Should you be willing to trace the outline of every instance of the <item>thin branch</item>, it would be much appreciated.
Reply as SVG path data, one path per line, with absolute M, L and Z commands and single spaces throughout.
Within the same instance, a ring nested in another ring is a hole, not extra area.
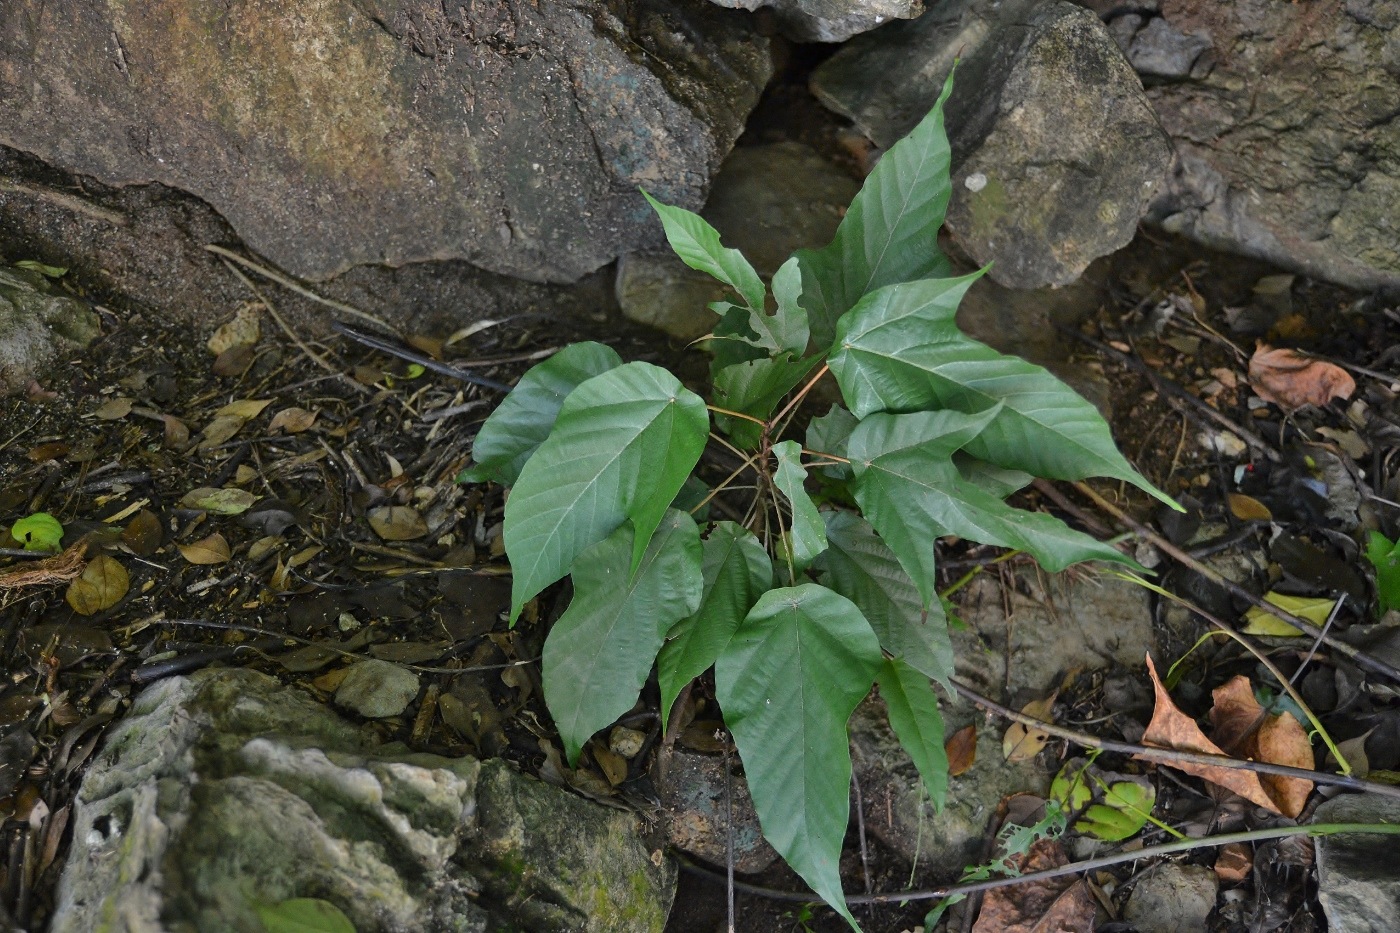
M 266 268 L 232 251 L 214 244 L 206 244 L 205 250 L 230 260 L 310 300 L 362 319 L 396 336 L 403 336 L 397 328 L 376 316 L 351 305 L 321 296 L 286 276 Z
M 780 412 L 771 419 L 771 423 L 775 425 L 782 421 L 802 400 L 811 390 L 819 379 L 829 371 L 829 366 L 824 364 L 794 396 Z
M 747 414 L 712 405 L 705 406 L 711 411 L 720 414 L 745 420 L 763 426 L 767 426 L 763 420 Z

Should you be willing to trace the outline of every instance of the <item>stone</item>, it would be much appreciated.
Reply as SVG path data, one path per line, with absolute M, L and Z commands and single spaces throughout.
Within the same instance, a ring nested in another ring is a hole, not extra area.
M 720 6 L 746 10 L 771 9 L 786 36 L 800 42 L 841 42 L 895 19 L 911 19 L 924 12 L 925 0 L 711 0 Z
M 674 891 L 675 869 L 641 843 L 634 817 L 590 803 L 520 774 L 505 762 L 442 758 L 375 744 L 368 734 L 299 690 L 247 669 L 211 669 L 154 684 L 137 698 L 128 716 L 113 728 L 79 788 L 74 805 L 72 850 L 60 881 L 52 929 L 57 933 L 96 930 L 261 930 L 255 905 L 300 897 L 322 897 L 343 911 L 360 933 L 419 930 L 482 931 L 489 929 L 661 931 Z
M 42 274 L 28 269 L 0 265 L 0 396 L 23 389 L 48 366 L 62 355 L 83 349 L 100 334 L 100 321 L 96 313 L 84 302 L 58 293 Z
M 1273 4 L 1262 0 L 1223 0 L 1205 5 L 1191 0 L 1161 0 L 1160 16 L 1146 21 L 1129 42 L 1129 54 L 1148 82 L 1147 94 L 1178 152 L 1167 183 L 1151 205 L 1147 221 L 1209 247 L 1262 259 L 1291 270 L 1357 288 L 1400 287 L 1400 121 L 1395 104 L 1400 95 L 1400 8 L 1388 0 L 1364 0 L 1322 5 Z
M 978 265 L 992 264 L 989 277 L 1009 287 L 1030 288 L 1074 282 L 1092 260 L 1128 244 L 1171 163 L 1172 150 L 1132 69 L 1100 20 L 1087 10 L 1061 0 L 1014 0 L 1001 4 L 977 0 L 954 0 L 909 23 L 899 23 L 855 40 L 821 66 L 813 76 L 813 90 L 826 105 L 849 118 L 879 146 L 888 147 L 910 130 L 933 106 L 956 57 L 964 55 L 945 114 L 953 153 L 952 190 L 946 225 L 956 244 Z
M 419 676 L 403 666 L 378 659 L 356 662 L 348 669 L 335 694 L 335 703 L 368 718 L 385 718 L 399 715 L 417 698 L 420 686 Z
M 720 233 L 724 246 L 739 249 L 766 280 L 798 249 L 825 246 L 834 235 L 845 209 L 859 190 L 859 183 L 807 145 L 791 141 L 735 149 L 725 162 L 715 180 L 709 200 L 700 213 Z M 710 276 L 687 268 L 674 254 L 668 251 L 631 254 L 618 263 L 617 296 L 622 312 L 631 319 L 658 328 L 687 342 L 708 333 L 718 318 L 707 306 L 712 302 L 726 298 L 727 290 Z
M 1187 865 L 1166 861 L 1147 870 L 1135 883 L 1124 910 L 1124 917 L 1141 933 L 1176 933 L 1183 930 L 1207 930 L 1206 918 L 1216 906 L 1218 880 L 1213 870 L 1205 866 Z
M 1327 919 L 1328 929 L 1337 933 L 1364 933 L 1392 929 L 1400 912 L 1400 874 L 1395 869 L 1394 836 L 1367 834 L 1339 834 L 1316 837 L 1318 897 Z M 1318 823 L 1394 823 L 1400 820 L 1400 803 L 1391 798 L 1369 793 L 1339 795 L 1318 806 L 1312 821 Z
M 725 866 L 732 838 L 733 864 L 737 872 L 748 874 L 761 872 L 778 860 L 778 854 L 763 837 L 752 799 L 736 758 L 732 760 L 728 784 L 728 803 L 726 797 L 725 761 L 723 757 L 677 748 L 670 751 L 660 789 L 662 806 L 668 813 L 667 828 L 669 841 L 679 849 L 717 866 Z M 732 818 L 733 830 L 728 829 Z
M 84 5 L 55 18 L 40 0 L 16 0 L 0 11 L 0 142 L 58 168 L 116 186 L 163 185 L 191 193 L 217 209 L 247 246 L 298 276 L 323 281 L 355 266 L 463 259 L 482 269 L 541 282 L 571 282 L 627 252 L 660 241 L 660 230 L 637 188 L 670 202 L 697 208 L 772 70 L 769 44 L 741 16 L 700 0 L 586 0 L 574 4 L 500 3 L 447 5 L 417 0 L 335 0 L 289 10 L 241 0 L 214 10 L 192 0 Z

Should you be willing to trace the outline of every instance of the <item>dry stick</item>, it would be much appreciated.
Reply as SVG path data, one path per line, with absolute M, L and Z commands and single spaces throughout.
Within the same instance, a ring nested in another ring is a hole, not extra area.
M 1400 824 L 1328 823 L 1273 828 L 1226 834 L 1147 847 L 1067 864 L 1060 867 L 1020 875 L 952 885 L 934 889 L 866 895 L 854 895 L 846 898 L 847 905 L 896 904 L 908 901 L 930 900 L 1029 883 L 1111 867 L 1128 862 L 1186 852 L 1201 848 L 1264 841 L 1298 835 L 1321 836 L 1354 833 L 1359 834 L 1400 835 Z M 784 891 L 736 881 L 736 890 L 776 900 L 799 902 L 811 902 L 817 899 L 812 893 Z M 682 867 L 700 877 L 716 881 L 723 881 L 715 873 L 682 856 L 676 856 Z
M 324 297 L 301 285 L 288 277 L 257 264 L 237 253 L 214 244 L 207 244 L 204 249 L 232 261 L 310 300 L 362 319 L 396 336 L 401 336 L 401 332 L 390 324 L 374 315 L 348 304 Z
M 340 322 L 332 322 L 332 328 L 338 333 L 368 347 L 421 366 L 427 369 L 449 377 L 504 393 L 512 392 L 512 387 L 504 383 L 466 371 L 455 366 L 441 362 Z
M 1367 654 L 1332 635 L 1328 635 L 1318 626 L 1260 598 L 1192 557 L 1106 500 L 1083 482 L 1075 482 L 1074 487 L 1124 526 L 1147 540 L 1159 549 L 1191 570 L 1264 611 L 1317 638 L 1359 666 L 1400 683 L 1400 669 Z
M 1178 762 L 1282 776 L 1337 786 L 1352 790 L 1373 792 L 1379 795 L 1400 799 L 1400 788 L 1349 776 L 1225 756 L 1120 742 L 1078 733 L 1004 706 L 979 693 L 955 678 L 950 681 L 955 691 L 976 704 L 1001 716 L 1036 730 L 1065 739 L 1081 746 L 1171 763 Z

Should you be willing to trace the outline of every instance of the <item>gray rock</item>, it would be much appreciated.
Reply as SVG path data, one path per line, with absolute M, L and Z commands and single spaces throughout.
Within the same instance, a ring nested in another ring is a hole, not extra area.
M 85 347 L 100 333 L 100 319 L 84 302 L 57 293 L 43 275 L 32 270 L 0 265 L 0 396 L 23 388 L 45 367 L 62 355 Z
M 1167 185 L 1152 205 L 1147 219 L 1208 246 L 1264 259 L 1286 268 L 1355 287 L 1400 286 L 1400 123 L 1395 104 L 1400 97 L 1400 7 L 1388 0 L 1360 0 L 1326 7 L 1233 0 L 1202 5 L 1191 0 L 1162 0 L 1160 17 L 1143 29 L 1209 39 L 1213 46 L 1198 57 L 1188 79 L 1148 86 L 1148 95 L 1179 152 Z
M 72 852 L 60 882 L 53 931 L 64 933 L 101 929 L 121 931 L 260 931 L 255 905 L 297 897 L 323 897 L 345 912 L 359 932 L 423 930 L 466 931 L 506 928 L 545 930 L 661 930 L 674 893 L 674 868 L 641 845 L 632 817 L 596 806 L 519 774 L 504 762 L 403 753 L 375 746 L 362 732 L 310 697 L 261 674 L 243 670 L 209 670 L 159 683 L 139 696 L 128 717 L 112 730 L 76 796 Z
M 772 9 L 786 36 L 804 42 L 841 42 L 857 34 L 871 30 L 891 20 L 917 18 L 924 10 L 924 0 L 711 0 L 720 6 L 742 10 Z
M 729 155 L 717 176 L 708 202 L 700 213 L 719 231 L 725 246 L 739 249 L 765 278 L 769 278 L 796 249 L 823 246 L 831 240 L 846 207 L 860 188 L 855 180 L 807 146 L 793 141 L 737 149 Z M 709 276 L 690 269 L 668 251 L 625 256 L 618 267 L 617 296 L 623 313 L 631 319 L 659 328 L 685 341 L 707 334 L 717 319 L 707 304 L 726 297 L 726 289 Z
M 856 39 L 816 71 L 813 90 L 829 106 L 854 120 L 877 144 L 887 147 L 908 131 L 933 105 L 956 56 L 965 55 L 945 116 L 953 149 L 953 189 L 946 227 L 976 264 L 993 263 L 990 276 L 1004 285 L 1025 288 L 1072 283 L 1093 259 L 1126 245 L 1170 165 L 1171 148 L 1148 103 L 1138 79 L 1102 23 L 1089 11 L 1065 2 L 958 0 L 940 5 L 924 17 Z
M 418 676 L 403 666 L 382 660 L 372 659 L 355 663 L 347 671 L 335 694 L 335 703 L 368 718 L 382 718 L 396 716 L 403 712 L 418 695 L 420 684 Z
M 192 193 L 216 208 L 249 246 L 297 275 L 320 280 L 358 265 L 460 258 L 488 270 L 538 281 L 572 281 L 638 246 L 658 241 L 659 230 L 636 188 L 643 186 L 666 201 L 696 207 L 772 71 L 768 44 L 739 16 L 699 0 L 585 0 L 571 4 L 504 3 L 443 5 L 422 0 L 338 0 L 273 15 L 256 3 L 239 2 L 214 14 L 199 3 L 93 4 L 60 20 L 43 14 L 41 0 L 18 0 L 0 9 L 0 143 L 34 154 L 56 167 L 118 186 L 158 183 Z
M 1128 49 L 1128 60 L 1140 75 L 1161 78 L 1186 78 L 1202 54 L 1211 47 L 1210 39 L 1200 35 L 1189 35 L 1174 28 L 1165 18 L 1154 18 L 1134 34 Z
M 1216 905 L 1218 882 L 1212 869 L 1204 866 L 1183 865 L 1173 862 L 1163 862 L 1150 869 L 1136 881 L 1124 910 L 1124 917 L 1141 933 L 1177 933 L 1184 930 L 1207 929 L 1206 919 Z
M 1318 893 L 1330 930 L 1336 933 L 1376 933 L 1393 929 L 1400 914 L 1400 872 L 1396 869 L 1394 836 L 1347 834 L 1316 837 Z M 1394 823 L 1400 820 L 1400 802 L 1388 797 L 1362 793 L 1335 797 L 1317 808 L 1313 823 Z
M 732 757 L 726 802 L 725 759 L 721 756 L 704 754 L 684 749 L 672 749 L 660 788 L 662 805 L 668 812 L 667 831 L 670 842 L 678 848 L 715 865 L 726 865 L 731 839 L 735 871 L 747 874 L 761 872 L 778 860 L 778 854 L 763 837 L 755 808 L 737 759 Z

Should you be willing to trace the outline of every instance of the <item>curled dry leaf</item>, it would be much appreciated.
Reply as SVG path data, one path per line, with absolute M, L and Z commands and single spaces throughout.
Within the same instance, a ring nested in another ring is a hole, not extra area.
M 132 411 L 133 403 L 130 398 L 119 397 L 108 400 L 94 412 L 94 416 L 100 420 L 111 421 L 123 419 Z
M 213 565 L 220 564 L 229 560 L 231 556 L 230 548 L 225 538 L 220 533 L 214 533 L 200 540 L 188 545 L 178 545 L 181 553 L 189 563 L 199 565 Z
M 280 433 L 293 434 L 302 432 L 310 428 L 316 419 L 317 413 L 298 407 L 290 407 L 276 412 L 269 425 L 269 433 Z
M 426 523 L 421 515 L 410 506 L 379 506 L 368 513 L 368 521 L 375 533 L 386 541 L 402 541 L 413 540 L 425 536 L 428 531 Z
M 957 731 L 945 741 L 945 753 L 948 759 L 949 775 L 955 777 L 964 773 L 972 767 L 976 758 L 977 736 L 975 724 L 971 724 Z
M 1291 410 L 1307 405 L 1323 406 L 1334 398 L 1349 398 L 1355 390 L 1355 382 L 1347 372 L 1334 364 L 1306 356 L 1293 350 L 1271 348 L 1261 342 L 1249 362 L 1249 380 L 1256 393 L 1263 399 Z
M 1155 705 L 1152 719 L 1142 739 L 1143 744 L 1155 747 L 1216 755 L 1227 754 L 1203 733 L 1192 719 L 1175 706 L 1157 674 L 1150 654 L 1147 658 L 1148 671 L 1155 691 Z M 1291 810 L 1296 800 L 1296 790 L 1288 790 L 1284 800 L 1277 800 L 1261 780 L 1261 775 L 1250 771 L 1186 762 L 1170 762 L 1168 766 L 1204 779 L 1227 789 L 1271 811 L 1295 818 L 1301 810 L 1301 803 Z M 1261 748 L 1257 757 L 1275 763 L 1312 768 L 1311 750 L 1306 764 L 1297 764 L 1293 761 L 1279 761 L 1267 756 L 1279 753 L 1271 740 L 1268 750 Z M 1298 781 L 1311 789 L 1311 782 Z M 1278 780 L 1299 781 L 1295 779 L 1283 778 Z
M 1249 680 L 1241 674 L 1213 691 L 1214 706 L 1211 713 L 1216 739 L 1232 755 L 1312 770 L 1315 764 L 1310 741 L 1301 723 L 1290 714 L 1267 714 L 1256 700 Z M 1261 773 L 1259 782 L 1277 806 L 1272 808 L 1291 818 L 1300 814 L 1313 787 L 1312 781 Z
M 218 356 L 235 347 L 242 346 L 253 347 L 261 338 L 259 305 L 247 302 L 239 308 L 232 319 L 220 326 L 209 339 L 206 345 L 211 354 Z
M 1246 843 L 1232 843 L 1220 848 L 1214 867 L 1215 873 L 1222 883 L 1232 884 L 1244 881 L 1253 869 L 1253 849 Z
M 1084 878 L 1061 876 L 995 889 L 986 893 L 973 933 L 1087 933 L 1095 929 L 1096 903 Z M 1053 839 L 1042 839 L 1033 843 L 1028 853 L 1016 859 L 1018 871 L 1024 874 L 1063 867 L 1069 860 L 1061 843 Z
M 74 611 L 85 616 L 106 610 L 117 604 L 129 591 L 130 581 L 128 573 L 121 563 L 107 555 L 98 555 L 88 562 L 82 573 L 70 583 L 65 598 Z
M 1009 762 L 1025 761 L 1035 757 L 1045 746 L 1049 738 L 1048 733 L 1014 722 L 1008 729 L 1003 738 L 1003 751 L 1005 759 Z M 1051 720 L 1053 707 L 1057 692 L 1048 697 L 1028 703 L 1020 710 L 1026 714 L 1047 721 Z
M 163 425 L 163 446 L 169 449 L 181 449 L 188 445 L 190 436 L 189 428 L 179 419 L 170 415 L 160 415 Z

